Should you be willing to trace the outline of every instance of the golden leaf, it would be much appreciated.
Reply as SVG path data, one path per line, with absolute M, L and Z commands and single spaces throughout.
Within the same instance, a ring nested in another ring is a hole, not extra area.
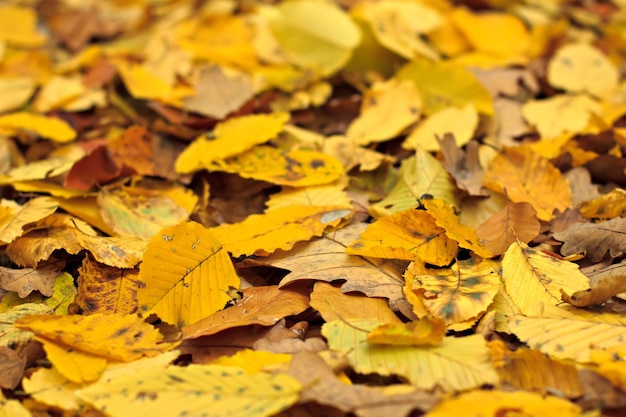
M 313 237 L 322 235 L 327 228 L 336 226 L 342 221 L 351 217 L 353 211 L 340 206 L 307 206 L 296 205 L 287 207 L 278 208 L 259 215 L 252 215 L 242 222 L 235 224 L 223 224 L 210 230 L 228 251 L 235 257 L 254 254 L 267 255 L 278 249 L 289 250 L 296 242 L 308 240 Z
M 482 391 L 477 390 L 470 392 L 464 393 L 456 397 L 445 400 L 428 412 L 424 417 L 446 417 L 454 415 L 466 415 L 469 410 L 478 415 L 495 416 L 503 412 L 507 413 L 511 410 L 518 414 L 536 417 L 550 417 L 556 415 L 564 417 L 578 417 L 582 413 L 580 407 L 564 399 L 550 396 L 544 396 L 540 394 L 520 391 L 514 392 L 495 390 Z
M 479 116 L 473 104 L 469 103 L 464 106 L 459 108 L 455 107 L 449 107 L 438 111 L 432 114 L 418 124 L 418 125 L 404 141 L 402 147 L 406 149 L 412 149 L 421 148 L 430 151 L 436 151 L 441 149 L 436 137 L 442 137 L 446 134 L 453 134 L 459 147 L 466 144 L 473 138 L 479 120 Z
M 212 162 L 234 156 L 250 149 L 255 145 L 261 144 L 277 136 L 289 119 L 289 113 L 274 113 L 272 114 L 265 114 L 242 116 L 229 119 L 217 125 L 209 138 L 205 136 L 199 137 L 182 152 L 177 159 L 175 168 L 177 172 L 187 174 L 208 167 Z
M 0 130 L 6 129 L 12 132 L 18 131 L 22 129 L 32 131 L 43 137 L 58 142 L 63 143 L 71 141 L 75 139 L 77 134 L 68 123 L 58 118 L 45 116 L 24 112 L 12 113 L 4 115 L 0 115 Z
M 539 351 L 521 347 L 514 351 L 510 351 L 506 344 L 500 340 L 494 338 L 489 344 L 493 363 L 502 381 L 523 390 L 532 391 L 538 391 L 544 394 L 556 390 L 571 398 L 576 398 L 583 394 L 578 375 L 578 370 L 574 364 L 552 359 Z
M 555 209 L 562 211 L 571 206 L 571 192 L 568 184 L 559 171 L 551 163 L 534 152 L 527 147 L 518 147 L 516 148 L 507 148 L 495 157 L 485 176 L 485 186 L 490 189 L 505 194 L 515 203 L 526 202 L 532 205 L 537 212 L 539 219 L 548 221 L 553 218 Z
M 405 129 L 418 120 L 421 112 L 422 104 L 420 93 L 412 82 L 407 80 L 401 81 L 391 79 L 390 81 L 375 83 L 364 95 L 360 114 L 349 126 L 345 135 L 359 145 L 366 145 L 371 143 L 384 141 L 396 137 Z
M 436 224 L 440 227 L 444 228 L 448 237 L 458 242 L 459 246 L 471 250 L 476 254 L 484 258 L 488 258 L 494 255 L 480 243 L 480 240 L 475 230 L 460 223 L 460 221 L 453 208 L 441 199 L 427 199 L 423 198 L 422 203 L 427 210 L 435 219 Z
M 22 206 L 12 205 L 6 200 L 2 200 L 2 204 L 0 208 L 5 209 L 3 214 L 0 218 L 0 242 L 6 244 L 14 241 L 17 237 L 22 235 L 24 225 L 31 223 L 36 222 L 55 212 L 58 206 L 54 200 L 48 197 L 39 197 L 31 200 Z
M 488 260 L 477 261 L 473 259 L 456 262 L 451 268 L 438 270 L 427 270 L 428 274 L 414 275 L 412 290 L 425 289 L 423 303 L 434 316 L 443 319 L 447 324 L 458 323 L 476 317 L 485 311 L 493 300 L 500 286 L 500 277 L 498 273 L 499 266 L 496 261 Z
M 328 184 L 342 177 L 344 173 L 342 164 L 337 159 L 324 153 L 312 150 L 301 149 L 299 150 L 285 151 L 269 146 L 259 145 L 250 150 L 225 160 L 214 161 L 206 168 L 212 171 L 223 171 L 237 174 L 242 177 L 265 181 L 279 185 L 297 187 L 301 187 Z
M 57 315 L 53 316 L 31 315 L 17 320 L 15 324 L 18 329 L 31 331 L 39 338 L 51 343 L 75 349 L 111 360 L 128 361 L 136 360 L 144 356 L 153 356 L 177 346 L 177 342 L 164 342 L 161 333 L 153 327 L 134 315 L 109 315 L 96 314 L 88 316 L 61 316 Z
M 425 262 L 440 266 L 449 264 L 456 254 L 457 250 L 457 243 L 447 237 L 444 229 L 436 225 L 435 220 L 428 212 L 413 209 L 393 214 L 379 219 L 370 225 L 361 235 L 359 239 L 346 248 L 346 253 L 350 254 L 382 258 L 412 260 L 420 259 Z
M 592 288 L 582 291 L 578 291 L 569 296 L 566 292 L 562 291 L 562 295 L 563 301 L 578 307 L 584 307 L 605 302 L 612 297 L 621 293 L 626 292 L 626 264 L 620 263 L 592 272 L 588 276 Z
M 282 187 L 281 191 L 272 195 L 266 203 L 267 211 L 290 206 L 297 205 L 304 206 L 308 205 L 313 206 L 341 206 L 347 209 L 352 209 L 351 199 L 344 190 L 344 185 L 334 185 L 330 184 L 328 185 L 313 186 L 304 188 L 296 188 Z
M 78 383 L 90 382 L 99 379 L 106 368 L 107 362 L 106 358 L 70 347 L 63 346 L 38 338 L 42 343 L 48 359 L 57 371 L 71 382 Z
M 444 337 L 446 332 L 446 325 L 443 320 L 436 318 L 423 318 L 416 321 L 407 323 L 390 323 L 380 325 L 367 334 L 367 342 L 371 344 L 378 344 L 396 346 L 436 346 L 440 344 Z
M 561 290 L 568 292 L 583 291 L 589 288 L 589 279 L 580 272 L 577 265 L 571 262 L 563 261 L 529 247 L 525 243 L 517 242 L 511 245 L 504 255 L 502 261 L 502 277 L 506 291 L 522 314 L 529 316 L 539 316 L 544 311 L 544 305 L 557 305 L 561 303 Z
M 564 133 L 569 132 L 577 133 L 583 130 L 588 124 L 593 114 L 600 113 L 600 104 L 592 99 L 585 95 L 556 95 L 549 98 L 538 100 L 528 100 L 521 109 L 524 117 L 530 124 L 534 125 L 543 139 L 553 139 Z
M 380 324 L 387 323 L 400 324 L 402 323 L 389 307 L 389 303 L 384 298 L 370 298 L 358 293 L 344 294 L 341 289 L 322 281 L 315 282 L 314 291 L 311 294 L 310 306 L 318 311 L 326 322 L 336 320 L 367 319 L 372 319 L 377 320 Z
M 230 258 L 214 235 L 200 224 L 193 222 L 189 222 L 165 228 L 151 238 L 147 246 L 140 269 L 139 278 L 146 286 L 138 289 L 137 294 L 140 311 L 146 314 L 155 313 L 164 321 L 181 327 L 199 320 L 221 309 L 230 298 L 225 291 L 231 286 L 239 288 L 239 278 L 235 271 Z

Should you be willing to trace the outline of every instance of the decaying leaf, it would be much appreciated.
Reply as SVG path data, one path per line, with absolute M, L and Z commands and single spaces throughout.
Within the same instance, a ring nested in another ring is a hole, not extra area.
M 626 292 L 626 264 L 619 263 L 597 271 L 592 272 L 588 276 L 592 287 L 584 291 L 579 291 L 569 295 L 563 290 L 562 295 L 563 301 L 578 307 L 585 307 L 605 302 L 612 297 L 621 293 Z
M 598 262 L 608 253 L 611 258 L 615 258 L 622 255 L 626 251 L 626 247 L 622 237 L 626 224 L 626 219 L 622 218 L 616 218 L 600 223 L 588 223 L 576 224 L 566 230 L 554 234 L 555 239 L 565 242 L 561 248 L 561 253 L 566 256 L 585 252 L 593 262 Z

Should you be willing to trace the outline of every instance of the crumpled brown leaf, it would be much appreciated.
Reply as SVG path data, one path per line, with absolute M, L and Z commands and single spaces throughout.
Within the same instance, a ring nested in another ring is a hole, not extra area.
M 561 249 L 561 254 L 565 256 L 586 252 L 592 262 L 600 262 L 607 252 L 611 258 L 616 258 L 626 253 L 626 241 L 623 234 L 626 233 L 626 218 L 616 218 L 600 223 L 576 223 L 566 230 L 553 235 L 554 238 L 564 243 Z

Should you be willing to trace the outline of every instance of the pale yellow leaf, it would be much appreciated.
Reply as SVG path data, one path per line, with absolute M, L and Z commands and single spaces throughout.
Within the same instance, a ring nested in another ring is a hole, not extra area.
M 579 271 L 578 266 L 574 263 L 557 259 L 520 242 L 514 242 L 505 253 L 502 260 L 502 276 L 506 291 L 523 314 L 529 316 L 538 316 L 542 314 L 545 305 L 557 305 L 561 303 L 561 290 L 571 293 L 578 291 L 583 291 L 589 288 L 589 279 Z
M 547 79 L 551 86 L 562 89 L 572 93 L 586 92 L 599 97 L 606 97 L 617 89 L 620 76 L 618 68 L 598 48 L 586 43 L 571 43 L 560 47 L 552 57 L 548 64 L 547 71 Z
M 585 95 L 556 95 L 549 98 L 538 100 L 528 100 L 521 109 L 524 117 L 530 124 L 535 126 L 542 139 L 550 139 L 555 138 L 564 133 L 569 132 L 578 132 L 584 129 L 588 124 L 593 115 L 600 113 L 600 106 L 597 102 Z
M 381 375 L 399 375 L 407 379 L 417 387 L 428 390 L 439 387 L 446 391 L 465 390 L 477 387 L 483 384 L 495 384 L 498 380 L 497 374 L 491 364 L 489 353 L 484 340 L 479 334 L 459 338 L 445 337 L 440 345 L 427 347 L 375 345 L 366 343 L 367 333 L 379 325 L 378 321 L 352 321 L 346 322 L 338 320 L 323 325 L 322 333 L 328 340 L 331 349 L 338 350 L 346 353 L 351 364 L 358 373 L 377 373 Z
M 297 188 L 283 187 L 281 191 L 275 194 L 272 194 L 266 204 L 268 212 L 279 208 L 283 208 L 296 205 L 303 206 L 340 206 L 348 209 L 352 208 L 351 199 L 345 191 L 343 185 L 321 185 L 302 188 Z
M 437 151 L 440 147 L 436 137 L 443 138 L 446 133 L 453 134 L 459 147 L 464 145 L 471 140 L 478 125 L 479 117 L 474 105 L 469 103 L 460 108 L 452 106 L 438 111 L 432 114 L 422 121 L 417 126 L 405 140 L 402 145 L 405 149 L 415 149 L 419 147 L 429 151 Z
M 19 112 L 4 115 L 0 115 L 0 130 L 6 129 L 12 132 L 16 132 L 22 130 L 32 131 L 44 138 L 50 139 L 56 142 L 63 143 L 71 141 L 75 139 L 77 134 L 68 123 L 56 117 L 39 115 L 26 112 Z
M 296 402 L 301 386 L 297 380 L 284 374 L 271 375 L 263 373 L 249 374 L 236 367 L 216 365 L 192 365 L 185 367 L 172 366 L 165 369 L 142 368 L 131 374 L 96 383 L 78 392 L 78 396 L 112 417 L 126 417 L 130 415 L 167 415 L 183 413 L 187 415 L 199 415 L 201 411 L 208 410 L 215 416 L 261 417 L 273 415 Z

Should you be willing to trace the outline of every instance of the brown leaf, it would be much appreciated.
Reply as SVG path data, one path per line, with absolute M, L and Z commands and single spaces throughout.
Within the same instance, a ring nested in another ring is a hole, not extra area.
M 530 204 L 526 203 L 513 203 L 508 200 L 506 206 L 502 210 L 491 217 L 476 229 L 477 234 L 481 238 L 483 245 L 495 255 L 499 255 L 505 252 L 511 244 L 517 239 L 527 244 L 538 235 L 540 230 L 540 223 L 536 216 L 536 212 Z
M 442 139 L 437 138 L 439 144 L 444 158 L 443 165 L 447 172 L 453 177 L 460 188 L 468 192 L 469 196 L 488 196 L 489 194 L 483 187 L 483 181 L 485 173 L 478 158 L 478 142 L 474 141 L 470 141 L 467 145 L 465 153 L 456 146 L 455 137 L 447 132 Z
M 594 262 L 600 262 L 607 252 L 612 259 L 622 255 L 626 252 L 626 240 L 622 237 L 626 231 L 626 218 L 616 218 L 611 220 L 599 223 L 576 223 L 566 230 L 553 235 L 554 238 L 564 243 L 561 249 L 561 254 L 565 256 L 586 252 L 588 257 Z
M 439 401 L 438 395 L 419 392 L 411 386 L 371 387 L 360 385 L 349 385 L 341 382 L 324 361 L 317 354 L 310 352 L 300 352 L 295 354 L 291 362 L 288 374 L 299 380 L 305 388 L 300 397 L 300 402 L 315 402 L 335 407 L 346 413 L 353 413 L 360 417 L 399 416 L 406 416 L 413 410 L 427 411 Z
M 12 390 L 18 386 L 24 374 L 27 359 L 25 356 L 21 356 L 15 351 L 5 346 L 0 346 L 0 388 Z
M 65 266 L 65 262 L 53 259 L 36 268 L 13 269 L 4 267 L 0 267 L 0 288 L 9 291 L 17 292 L 19 297 L 23 298 L 27 296 L 33 291 L 37 290 L 43 295 L 49 297 L 53 295 L 53 289 L 56 278 Z
M 309 297 L 301 292 L 284 289 L 280 289 L 274 285 L 264 287 L 254 287 L 243 290 L 244 298 L 236 302 L 235 306 L 228 308 L 182 328 L 183 338 L 188 339 L 211 335 L 230 328 L 256 324 L 266 326 L 272 326 L 280 319 L 284 317 L 297 314 L 308 308 Z

